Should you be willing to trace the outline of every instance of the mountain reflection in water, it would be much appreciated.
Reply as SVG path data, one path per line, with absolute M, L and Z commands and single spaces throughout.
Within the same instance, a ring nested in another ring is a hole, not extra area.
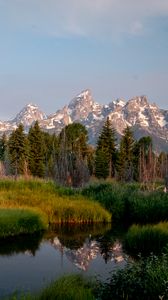
M 87 238 L 86 239 L 82 247 L 81 247 L 76 250 L 71 250 L 63 246 L 62 245 L 59 240 L 56 236 L 51 242 L 55 249 L 59 250 L 61 252 L 62 256 L 65 255 L 75 266 L 84 271 L 87 271 L 89 266 L 90 262 L 94 259 L 100 254 L 101 254 L 107 264 L 107 260 L 115 261 L 115 263 L 120 263 L 124 261 L 124 257 L 122 248 L 122 244 L 118 241 L 114 241 L 116 242 L 110 247 L 109 246 L 108 252 L 104 252 L 102 248 L 101 250 L 101 245 L 98 241 Z
M 0 297 L 7 297 L 15 291 L 19 293 L 26 292 L 37 292 L 52 281 L 57 279 L 64 275 L 69 274 L 82 273 L 88 276 L 97 276 L 104 281 L 109 278 L 109 272 L 113 272 L 117 268 L 123 268 L 126 263 L 126 256 L 123 252 L 122 245 L 122 235 L 109 224 L 105 225 L 101 224 L 84 225 L 58 225 L 53 227 L 47 232 L 29 236 L 23 236 L 7 239 L 0 239 Z
M 87 271 L 92 260 L 96 259 L 99 255 L 103 258 L 106 264 L 109 261 L 113 261 L 115 264 L 124 262 L 126 257 L 123 253 L 122 245 L 119 239 L 115 235 L 111 227 L 111 224 L 107 224 L 103 229 L 102 224 L 93 225 L 80 225 L 80 230 L 75 227 L 77 226 L 67 226 L 59 227 L 55 228 L 54 232 L 56 235 L 49 239 L 51 243 L 56 250 L 60 251 L 63 260 L 64 255 L 70 261 L 78 268 L 84 271 Z

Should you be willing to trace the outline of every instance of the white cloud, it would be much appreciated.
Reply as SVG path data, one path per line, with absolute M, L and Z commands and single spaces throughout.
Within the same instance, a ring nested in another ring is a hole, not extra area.
M 113 37 L 127 33 L 135 35 L 136 34 L 141 34 L 144 32 L 145 28 L 144 24 L 148 18 L 168 15 L 168 0 L 0 0 L 1 9 L 1 13 L 6 12 L 6 20 L 12 27 L 34 31 L 37 33 L 59 36 L 79 35 L 80 36 L 95 36 L 99 37 L 104 36 Z

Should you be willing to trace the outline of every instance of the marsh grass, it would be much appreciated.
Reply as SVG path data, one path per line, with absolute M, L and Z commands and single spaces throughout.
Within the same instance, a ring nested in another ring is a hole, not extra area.
M 94 300 L 95 298 L 92 293 L 91 286 L 88 282 L 89 281 L 84 280 L 81 276 L 77 275 L 64 277 L 49 286 L 48 288 L 44 289 L 38 299 L 41 300 L 47 300 L 45 299 L 51 300 L 55 299 L 60 300 L 64 300 L 62 299 L 69 300 Z
M 168 193 L 164 193 L 163 191 L 156 191 L 152 192 L 140 190 L 140 185 L 132 183 L 123 184 L 119 183 L 105 183 L 94 184 L 87 187 L 82 190 L 82 194 L 88 198 L 93 199 L 97 201 L 112 213 L 114 222 L 115 221 L 123 222 L 127 224 L 139 223 L 140 224 L 155 223 L 168 220 Z
M 31 234 L 35 232 L 43 230 L 47 228 L 47 224 L 44 215 L 40 212 L 28 209 L 2 209 L 1 207 L 0 212 L 0 238 L 3 238 L 20 234 Z
M 136 184 L 120 184 L 116 182 L 114 183 L 109 183 L 103 182 L 105 183 L 101 183 L 93 184 L 87 187 L 82 190 L 82 194 L 87 197 L 91 199 L 93 199 L 97 201 L 112 213 L 114 222 L 115 221 L 123 221 L 127 219 L 127 206 L 128 198 L 136 191 L 137 191 L 139 186 Z
M 160 222 L 159 224 L 151 225 L 142 225 L 144 226 L 136 225 L 132 225 L 128 231 L 125 238 L 125 248 L 129 254 L 135 255 L 136 257 L 139 253 L 143 256 L 147 256 L 151 253 L 158 254 L 162 254 L 162 253 L 167 244 L 168 246 L 168 222 Z
M 10 180 L 0 180 L 0 208 L 32 208 L 36 209 L 44 214 L 47 218 L 47 223 L 81 223 L 104 222 L 111 222 L 111 214 L 98 203 L 94 201 L 91 201 L 80 195 L 76 193 L 72 193 L 72 195 L 63 195 L 63 191 L 60 192 L 60 190 L 53 182 L 49 181 L 44 181 L 35 179 L 31 180 L 25 180 L 21 179 L 16 181 Z
M 53 299 L 62 300 L 95 300 L 95 298 L 92 291 L 92 285 L 85 279 L 82 276 L 78 275 L 72 275 L 68 276 L 65 276 L 56 281 L 52 283 L 47 287 L 42 290 L 42 292 L 37 295 L 24 295 L 20 296 L 19 294 L 17 297 L 17 294 L 10 297 L 10 300 L 18 300 L 16 299 L 25 300 L 55 300 Z
M 156 223 L 162 221 L 168 221 L 168 193 L 160 192 L 161 191 L 149 192 L 145 192 L 139 191 L 135 193 L 134 193 L 129 197 L 128 202 L 128 216 L 130 223 L 141 223 L 139 224 Z

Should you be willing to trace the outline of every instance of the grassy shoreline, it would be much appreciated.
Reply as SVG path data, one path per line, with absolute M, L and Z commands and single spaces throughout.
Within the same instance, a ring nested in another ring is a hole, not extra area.
M 38 211 L 27 209 L 14 209 L 10 208 L 8 209 L 4 208 L 0 208 L 0 238 L 5 238 L 9 236 L 14 236 L 22 234 L 30 234 L 47 229 L 47 224 L 46 219 L 44 215 Z
M 41 229 L 46 228 L 48 224 L 61 223 L 95 223 L 102 222 L 106 223 L 111 222 L 111 214 L 96 201 L 92 201 L 81 195 L 76 193 L 76 194 L 72 192 L 72 195 L 61 194 L 60 188 L 50 181 L 44 181 L 36 179 L 26 180 L 21 179 L 17 181 L 6 179 L 0 181 L 0 219 L 3 224 L 3 218 L 6 218 L 6 230 L 3 225 L 2 235 L 0 230 L 0 236 L 7 236 L 20 233 L 25 233 L 26 229 L 22 230 L 23 228 L 22 224 L 24 217 L 28 220 L 28 216 L 36 218 L 36 228 L 31 225 L 31 221 L 27 221 L 32 229 L 29 228 L 29 232 L 35 232 L 37 228 Z M 11 231 L 12 225 L 7 229 L 8 225 L 13 222 L 14 231 Z M 41 222 L 41 227 L 37 225 Z M 3 211 L 6 214 L 3 216 Z M 20 211 L 22 214 L 18 215 Z

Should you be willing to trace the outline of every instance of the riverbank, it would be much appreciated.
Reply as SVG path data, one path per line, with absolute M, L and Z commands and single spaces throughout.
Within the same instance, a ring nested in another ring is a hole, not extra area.
M 35 231 L 39 228 L 39 230 L 46 228 L 48 224 L 61 223 L 82 223 L 111 222 L 111 213 L 101 206 L 98 202 L 90 200 L 79 194 L 71 192 L 63 194 L 57 186 L 52 182 L 35 179 L 27 180 L 20 179 L 16 181 L 14 180 L 4 179 L 0 181 L 0 214 L 2 217 L 3 228 L 2 233 L 3 237 L 11 235 L 19 233 L 25 233 L 27 229 L 23 229 L 24 219 L 31 233 Z M 34 222 L 36 222 L 36 226 L 30 219 L 34 218 Z M 16 228 L 12 231 L 11 231 L 12 227 Z M 6 223 L 6 229 L 4 228 Z

